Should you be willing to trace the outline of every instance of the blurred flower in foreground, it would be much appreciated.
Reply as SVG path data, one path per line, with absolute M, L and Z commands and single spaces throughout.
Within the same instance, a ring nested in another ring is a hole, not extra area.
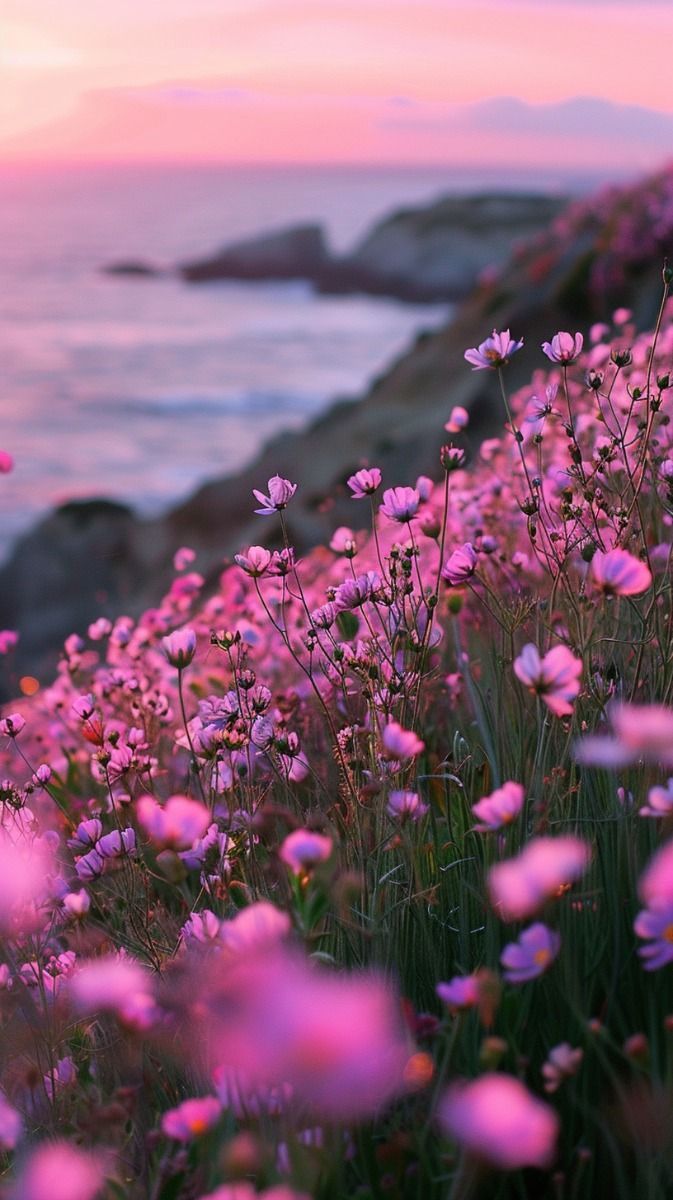
M 583 666 L 581 659 L 575 657 L 569 649 L 562 645 L 554 646 L 542 659 L 534 644 L 530 643 L 523 647 L 521 655 L 514 660 L 514 670 L 518 679 L 532 691 L 539 695 L 554 715 L 559 716 L 570 715 L 573 710 L 573 703 L 580 691 L 580 678 Z
M 483 342 L 476 348 L 467 349 L 464 354 L 466 361 L 472 365 L 474 370 L 485 369 L 496 369 L 508 363 L 513 355 L 523 347 L 523 339 L 517 342 L 511 338 L 509 329 L 498 333 L 494 328 L 492 335 Z
M 591 858 L 591 849 L 587 843 L 572 835 L 554 838 L 537 838 L 528 843 L 517 857 L 496 864 L 489 870 L 488 887 L 491 901 L 499 916 L 506 921 L 524 919 L 536 912 L 544 902 L 559 893 L 562 887 L 575 881 L 583 874 Z
M 647 564 L 624 550 L 618 548 L 605 553 L 596 550 L 591 561 L 590 575 L 596 587 L 607 594 L 628 596 L 641 594 L 652 585 L 652 576 Z
M 14 465 L 14 461 L 12 457 L 8 452 L 0 450 L 0 473 L 8 473 L 12 471 Z
M 165 804 L 160 804 L 149 794 L 140 797 L 137 803 L 137 814 L 139 823 L 150 839 L 155 845 L 176 850 L 187 850 L 204 834 L 210 823 L 210 811 L 201 803 L 181 795 L 175 795 L 168 798 Z
M 609 717 L 614 736 L 604 735 L 590 735 L 575 742 L 574 753 L 575 760 L 581 764 L 607 767 L 618 767 L 641 761 L 658 765 L 673 766 L 673 710 L 660 705 L 636 705 L 622 703 L 612 705 L 609 709 Z
M 474 1081 L 455 1083 L 440 1102 L 438 1117 L 441 1128 L 474 1156 L 497 1168 L 509 1170 L 530 1166 L 545 1168 L 550 1166 L 554 1158 L 559 1127 L 558 1117 L 552 1108 L 532 1095 L 518 1079 L 502 1074 L 488 1073 Z
M 560 935 L 543 924 L 538 922 L 529 927 L 522 932 L 517 942 L 509 943 L 502 952 L 500 962 L 505 969 L 504 976 L 507 982 L 516 983 L 527 982 L 538 977 L 550 966 L 559 953 L 561 942 Z
M 188 1142 L 206 1133 L 218 1123 L 222 1112 L 220 1101 L 210 1095 L 205 1097 L 188 1099 L 175 1108 L 168 1110 L 162 1117 L 161 1126 L 162 1132 L 167 1136 L 181 1142 Z
M 195 983 L 198 977 L 197 1009 L 184 1021 L 189 1027 L 188 1051 L 203 1044 L 194 1022 L 203 1021 L 214 1050 L 212 1068 L 240 1071 L 253 1085 L 289 1084 L 297 1101 L 327 1119 L 364 1119 L 372 1116 L 398 1094 L 408 1090 L 414 1049 L 401 1018 L 401 1002 L 387 982 L 375 974 L 342 974 L 315 967 L 298 956 L 277 948 L 201 965 L 187 977 L 186 998 L 188 1006 L 192 1004 Z
M 17 1181 L 10 1191 L 11 1200 L 91 1200 L 99 1194 L 105 1175 L 100 1154 L 94 1155 L 64 1141 L 46 1142 L 35 1150 L 23 1168 Z
M 313 831 L 305 829 L 297 829 L 285 838 L 279 849 L 279 857 L 290 869 L 295 875 L 301 875 L 328 859 L 332 853 L 333 845 L 332 839 Z
M 669 778 L 665 787 L 660 785 L 652 787 L 648 793 L 648 803 L 640 808 L 639 815 L 643 817 L 663 818 L 673 814 L 673 778 Z

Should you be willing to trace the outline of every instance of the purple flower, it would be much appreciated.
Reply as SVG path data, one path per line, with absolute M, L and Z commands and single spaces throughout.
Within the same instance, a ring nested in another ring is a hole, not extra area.
M 652 575 L 646 563 L 619 547 L 607 552 L 596 551 L 591 561 L 590 574 L 596 586 L 606 594 L 627 596 L 643 594 L 652 584 Z
M 673 901 L 650 901 L 650 907 L 639 912 L 634 923 L 634 929 L 638 937 L 649 940 L 649 944 L 639 949 L 639 954 L 643 961 L 644 968 L 649 971 L 656 970 L 673 961 Z
M 559 1119 L 552 1108 L 532 1095 L 518 1079 L 501 1073 L 487 1073 L 470 1082 L 461 1081 L 453 1084 L 440 1102 L 438 1116 L 441 1127 L 473 1155 L 502 1170 L 512 1170 L 528 1166 L 548 1168 L 554 1159 L 559 1129 Z
M 442 1002 L 452 1011 L 466 1010 L 477 1006 L 480 1001 L 480 977 L 476 974 L 465 976 L 455 976 L 448 982 L 441 982 L 436 985 L 435 991 Z
M 25 726 L 26 722 L 21 714 L 16 712 L 10 714 L 0 721 L 0 734 L 9 736 L 11 738 L 15 738 L 21 733 Z
M 222 1111 L 221 1102 L 214 1097 L 208 1096 L 201 1098 L 188 1099 L 175 1108 L 167 1111 L 162 1117 L 161 1128 L 165 1135 L 178 1141 L 187 1143 L 204 1134 L 216 1125 L 220 1118 Z
M 490 337 L 480 344 L 478 348 L 472 348 L 465 351 L 464 358 L 471 364 L 475 370 L 486 369 L 496 369 L 508 363 L 513 355 L 523 347 L 523 339 L 517 342 L 511 338 L 509 329 L 498 333 L 495 329 Z
M 347 480 L 347 484 L 353 494 L 351 499 L 362 499 L 369 495 L 371 495 L 377 490 L 381 483 L 381 472 L 379 468 L 374 467 L 369 469 L 360 469 Z
M 501 965 L 505 968 L 504 975 L 507 982 L 520 983 L 535 979 L 547 969 L 558 955 L 561 943 L 560 935 L 539 922 L 530 926 L 522 932 L 517 942 L 509 943 L 500 956 Z
M 559 716 L 570 715 L 573 710 L 573 703 L 580 691 L 580 678 L 583 667 L 582 660 L 575 657 L 569 649 L 562 645 L 555 646 L 541 659 L 535 644 L 529 643 L 523 649 L 520 655 L 514 662 L 514 670 L 517 677 L 523 684 L 540 696 L 554 715 Z
M 332 852 L 333 845 L 332 838 L 307 829 L 297 829 L 285 838 L 279 849 L 279 857 L 290 869 L 295 875 L 303 875 L 319 864 L 328 860 Z
M 639 816 L 659 818 L 670 816 L 673 812 L 673 778 L 669 778 L 666 787 L 660 785 L 652 787 L 648 794 L 648 804 L 640 809 Z
M 395 487 L 385 491 L 383 495 L 383 502 L 380 507 L 379 511 L 390 520 L 400 523 L 407 523 L 416 515 L 420 502 L 420 495 L 417 489 L 406 487 Z
M 511 823 L 519 814 L 523 805 L 525 792 L 522 785 L 512 781 L 507 781 L 498 789 L 472 806 L 472 811 L 480 823 L 474 826 L 474 830 L 480 832 L 489 832 L 497 830 Z
M 552 362 L 561 363 L 572 363 L 579 357 L 583 347 L 583 335 L 578 332 L 574 336 L 567 332 L 561 330 L 552 339 L 551 343 L 545 341 L 542 345 L 543 352 Z
M 394 760 L 401 760 L 418 756 L 424 749 L 424 743 L 413 731 L 405 730 L 398 722 L 389 722 L 384 728 L 382 738 L 386 756 Z
M 451 586 L 458 586 L 463 583 L 474 574 L 477 562 L 477 555 L 471 543 L 467 543 L 453 552 L 448 559 L 442 570 L 442 578 Z
M 285 508 L 294 495 L 297 489 L 297 485 L 292 483 L 288 480 L 276 475 L 268 480 L 268 496 L 257 489 L 253 489 L 253 494 L 262 507 L 253 511 L 260 515 L 271 515 Z

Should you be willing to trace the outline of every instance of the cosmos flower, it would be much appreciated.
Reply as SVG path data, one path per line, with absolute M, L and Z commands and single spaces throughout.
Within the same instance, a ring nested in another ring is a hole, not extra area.
M 347 484 L 352 493 L 351 499 L 362 499 L 375 493 L 381 483 L 382 476 L 379 468 L 375 467 L 368 469 L 364 468 L 356 472 L 347 480 Z
M 396 487 L 385 490 L 383 494 L 383 502 L 380 506 L 379 511 L 390 520 L 399 523 L 407 523 L 416 515 L 420 502 L 420 495 L 417 489 L 406 487 Z
M 561 940 L 560 935 L 539 921 L 524 930 L 517 941 L 507 944 L 500 957 L 501 964 L 504 968 L 504 977 L 507 982 L 514 983 L 528 982 L 538 977 L 550 967 L 560 951 Z
M 583 667 L 582 660 L 575 657 L 567 647 L 562 645 L 554 646 L 542 659 L 534 644 L 528 643 L 523 649 L 520 655 L 514 660 L 514 671 L 520 681 L 532 691 L 539 695 L 552 713 L 557 716 L 570 715 L 573 710 L 573 703 L 580 691 L 580 678 Z
M 511 338 L 509 329 L 498 333 L 494 328 L 492 335 L 483 342 L 476 348 L 472 348 L 465 351 L 464 356 L 467 362 L 471 364 L 474 370 L 487 369 L 496 369 L 508 363 L 513 355 L 523 347 L 523 339 L 517 342 Z
M 554 1159 L 559 1128 L 558 1118 L 553 1109 L 532 1095 L 518 1079 L 504 1074 L 488 1073 L 473 1081 L 455 1083 L 444 1096 L 439 1106 L 438 1117 L 441 1128 L 474 1156 L 499 1169 L 512 1170 L 524 1167 L 548 1168 Z
M 188 1099 L 176 1107 L 167 1111 L 162 1117 L 161 1126 L 162 1131 L 166 1136 L 183 1143 L 187 1143 L 206 1133 L 218 1123 L 222 1112 L 222 1106 L 219 1100 L 212 1096 Z
M 524 919 L 534 914 L 546 901 L 558 894 L 561 888 L 577 880 L 584 872 L 591 858 L 591 850 L 587 843 L 571 835 L 560 837 L 542 837 L 531 840 L 516 857 L 493 865 L 488 873 L 488 886 L 491 902 L 501 918 L 506 921 Z
M 277 475 L 269 479 L 267 484 L 268 490 L 268 496 L 257 489 L 253 489 L 253 494 L 262 507 L 254 510 L 257 515 L 273 515 L 277 512 L 285 509 L 297 490 L 297 485 Z
M 478 819 L 480 823 L 474 826 L 475 832 L 489 832 L 497 830 L 511 823 L 519 814 L 523 805 L 525 793 L 522 785 L 512 781 L 507 781 L 498 789 L 472 806 L 472 812 Z
M 597 588 L 606 594 L 622 596 L 640 595 L 652 585 L 652 575 L 646 563 L 619 547 L 605 553 L 597 550 L 591 560 L 590 577 Z
M 543 342 L 542 347 L 543 352 L 552 362 L 568 364 L 574 362 L 579 356 L 582 350 L 584 339 L 581 333 L 572 334 L 562 331 L 554 335 L 551 342 Z

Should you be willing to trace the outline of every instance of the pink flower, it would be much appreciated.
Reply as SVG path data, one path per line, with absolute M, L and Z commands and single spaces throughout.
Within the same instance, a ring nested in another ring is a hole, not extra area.
M 441 1001 L 452 1011 L 466 1010 L 475 1007 L 480 1003 L 481 997 L 480 977 L 477 973 L 466 976 L 455 976 L 448 983 L 444 982 L 437 984 L 435 990 Z
M 661 846 L 653 856 L 639 881 L 639 893 L 643 901 L 649 906 L 660 906 L 668 903 L 673 904 L 673 839 Z
M 0 473 L 7 473 L 11 472 L 14 466 L 14 461 L 12 456 L 8 452 L 0 450 Z
M 512 1170 L 522 1167 L 548 1168 L 554 1159 L 559 1128 L 558 1118 L 553 1109 L 533 1096 L 519 1080 L 503 1074 L 488 1073 L 473 1081 L 454 1084 L 443 1097 L 438 1114 L 441 1128 L 475 1156 L 502 1170 Z
M 660 786 L 655 786 L 648 791 L 648 804 L 643 806 L 638 814 L 642 817 L 649 817 L 658 818 L 667 817 L 673 814 L 673 778 L 669 778 L 666 787 Z
M 541 660 L 538 649 L 530 642 L 523 649 L 520 656 L 514 660 L 514 671 L 520 681 L 532 691 L 539 695 L 554 715 L 561 716 L 572 713 L 573 703 L 580 691 L 580 678 L 583 667 L 582 660 L 575 657 L 569 649 L 562 645 L 554 646 Z
M 0 1092 L 0 1149 L 4 1152 L 14 1149 L 23 1134 L 23 1120 L 18 1111 L 10 1105 L 6 1098 Z
M 642 561 L 624 550 L 618 548 L 605 553 L 596 550 L 591 562 L 590 574 L 596 586 L 607 594 L 628 596 L 641 594 L 652 585 L 652 576 L 648 566 Z
M 638 937 L 649 940 L 649 944 L 639 949 L 639 954 L 643 961 L 644 968 L 649 971 L 656 970 L 673 961 L 673 900 L 653 898 L 649 907 L 639 912 L 634 922 L 634 929 Z
M 25 728 L 26 722 L 24 718 L 20 713 L 15 712 L 0 720 L 0 735 L 4 735 L 15 739 Z
M 64 1141 L 44 1142 L 35 1150 L 24 1166 L 17 1182 L 10 1192 L 11 1200 L 92 1200 L 99 1192 L 104 1182 L 105 1171 L 100 1152 L 95 1155 L 79 1149 Z
M 197 839 L 204 834 L 210 823 L 210 812 L 202 803 L 181 795 L 175 795 L 168 798 L 164 805 L 158 804 L 151 795 L 140 796 L 137 805 L 138 821 L 153 842 L 160 847 L 177 851 L 189 849 Z
M 503 920 L 520 920 L 531 916 L 549 899 L 557 895 L 562 887 L 575 881 L 584 873 L 591 857 L 590 845 L 571 835 L 557 838 L 540 837 L 529 842 L 516 858 L 495 864 L 489 871 L 488 885 L 491 902 Z
M 19 640 L 19 633 L 11 630 L 0 630 L 0 655 L 4 655 L 10 652 L 17 644 Z
M 551 343 L 545 341 L 541 346 L 545 355 L 552 361 L 558 363 L 573 363 L 579 356 L 583 347 L 583 336 L 580 332 L 573 335 L 567 332 L 562 331 L 553 336 Z
M 336 553 L 344 555 L 349 558 L 353 558 L 357 551 L 356 536 L 353 530 L 348 527 L 340 526 L 334 532 L 329 543 L 330 548 Z
M 525 793 L 522 785 L 512 781 L 507 781 L 498 789 L 472 806 L 472 811 L 481 823 L 474 826 L 475 831 L 482 832 L 488 832 L 500 829 L 504 825 L 510 824 L 519 814 L 523 805 Z
M 417 489 L 406 487 L 396 487 L 385 490 L 383 494 L 383 502 L 380 506 L 379 511 L 390 520 L 399 523 L 406 523 L 412 520 L 418 509 L 420 502 L 420 495 Z
M 390 722 L 384 727 L 382 737 L 384 749 L 388 758 L 395 760 L 401 760 L 416 757 L 423 751 L 425 744 L 413 731 L 403 729 L 398 722 Z
M 381 472 L 379 468 L 374 467 L 369 469 L 361 469 L 348 478 L 347 484 L 353 494 L 351 499 L 362 499 L 376 492 L 381 483 Z
M 234 561 L 245 573 L 254 578 L 262 576 L 267 570 L 271 561 L 272 556 L 272 552 L 265 548 L 260 546 L 250 546 L 246 554 L 238 554 L 234 556 Z
M 451 586 L 458 586 L 463 583 L 474 574 L 477 563 L 477 554 L 471 543 L 466 543 L 451 554 L 441 570 L 442 578 Z
M 133 1006 L 137 997 L 150 997 L 152 992 L 151 976 L 140 963 L 130 957 L 107 956 L 89 960 L 81 965 L 68 981 L 68 990 L 73 1006 L 80 1014 L 88 1016 L 98 1011 L 109 1011 L 123 1016 L 128 1006 Z
M 77 892 L 73 892 L 66 894 L 63 898 L 63 907 L 68 916 L 74 917 L 81 920 L 90 910 L 91 900 L 86 890 L 82 889 Z
M 429 811 L 429 806 L 421 801 L 416 792 L 397 790 L 393 790 L 389 795 L 386 807 L 386 812 L 391 819 L 408 820 L 419 822 Z
M 175 553 L 173 560 L 173 564 L 175 571 L 180 571 L 184 570 L 194 562 L 196 558 L 196 554 L 194 550 L 189 547 L 180 547 Z
M 167 1111 L 162 1117 L 161 1126 L 162 1131 L 165 1135 L 178 1141 L 187 1143 L 209 1131 L 218 1123 L 222 1112 L 221 1102 L 211 1095 L 207 1097 L 188 1099 L 175 1108 Z
M 310 871 L 319 864 L 328 860 L 333 850 L 333 843 L 331 838 L 306 829 L 297 829 L 285 838 L 279 849 L 279 857 L 290 869 L 295 875 L 302 875 Z
M 469 422 L 469 413 L 463 406 L 455 406 L 452 410 L 449 419 L 444 426 L 445 430 L 451 433 L 457 433 L 466 428 Z
M 254 488 L 253 494 L 262 507 L 254 510 L 257 515 L 272 515 L 279 511 L 285 509 L 297 490 L 297 484 L 293 484 L 288 480 L 276 475 L 268 480 L 268 496 Z
M 581 1048 L 572 1048 L 569 1043 L 565 1042 L 556 1046 L 549 1052 L 548 1057 L 542 1068 L 545 1092 L 550 1093 L 557 1091 L 563 1081 L 577 1074 L 585 1053 Z
M 521 983 L 535 979 L 547 970 L 559 953 L 561 942 L 560 935 L 541 923 L 536 923 L 523 930 L 517 942 L 507 944 L 500 957 L 501 965 L 505 968 L 504 977 L 508 983 Z
M 170 634 L 162 639 L 162 648 L 170 665 L 181 670 L 190 664 L 194 657 L 196 650 L 196 634 L 193 629 L 185 627 Z
M 615 736 L 588 736 L 577 742 L 574 751 L 575 760 L 583 764 L 609 767 L 617 767 L 640 761 L 673 766 L 673 710 L 660 705 L 636 705 L 622 703 L 613 705 L 610 709 L 610 719 Z
M 237 954 L 245 954 L 256 951 L 273 950 L 290 931 L 291 924 L 289 915 L 266 901 L 257 901 L 244 908 L 233 918 L 222 923 L 220 934 L 221 940 L 230 951 Z
M 496 369 L 508 363 L 513 355 L 523 347 L 523 339 L 517 342 L 511 338 L 509 329 L 499 333 L 494 329 L 492 335 L 479 345 L 479 347 L 466 350 L 464 354 L 466 361 L 472 365 L 474 370 L 485 369 Z

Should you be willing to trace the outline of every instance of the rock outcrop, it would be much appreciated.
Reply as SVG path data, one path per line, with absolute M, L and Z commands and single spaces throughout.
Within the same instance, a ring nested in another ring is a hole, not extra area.
M 498 193 L 447 198 L 423 208 L 402 210 L 376 224 L 348 256 L 332 256 L 320 225 L 301 225 L 237 243 L 208 258 L 181 265 L 177 270 L 189 282 L 235 279 L 306 279 L 320 292 L 334 294 L 356 292 L 390 296 L 412 302 L 433 302 L 466 296 L 485 268 L 498 266 L 510 256 L 518 242 L 546 228 L 566 203 L 561 197 Z

